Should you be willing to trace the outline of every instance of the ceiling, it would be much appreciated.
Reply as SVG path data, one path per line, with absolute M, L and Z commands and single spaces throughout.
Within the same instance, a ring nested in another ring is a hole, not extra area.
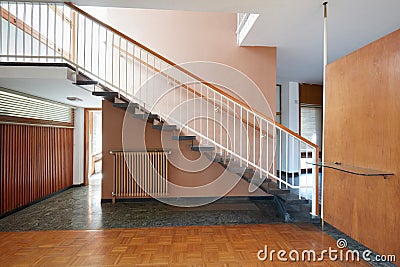
M 322 0 L 248 0 L 244 1 L 224 0 L 215 1 L 211 0 L 113 0 L 73 0 L 72 2 L 78 5 L 159 9 L 222 12 L 252 12 L 260 15 L 241 45 L 252 46 L 276 46 L 278 51 L 277 66 L 277 76 L 278 82 L 291 81 L 310 83 L 322 83 L 323 27 L 323 17 Z M 400 28 L 400 0 L 331 0 L 328 5 L 328 31 L 329 63 L 395 30 Z M 57 0 L 53 2 L 63 2 Z
M 9 89 L 27 94 L 36 96 L 73 106 L 91 108 L 101 108 L 101 98 L 92 96 L 91 91 L 87 89 L 74 85 L 72 81 L 69 79 L 70 71 L 67 67 L 48 67 L 26 66 L 0 66 L 0 86 Z M 71 101 L 66 99 L 70 96 L 81 98 L 82 101 Z

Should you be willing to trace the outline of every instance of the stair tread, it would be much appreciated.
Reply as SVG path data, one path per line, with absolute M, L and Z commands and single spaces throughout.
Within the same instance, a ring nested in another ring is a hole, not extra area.
M 118 93 L 117 92 L 101 91 L 96 91 L 91 93 L 93 94 L 91 95 L 96 96 L 109 97 L 114 96 L 112 97 L 117 97 L 118 95 Z
M 78 80 L 73 84 L 80 85 L 97 85 L 98 83 L 98 81 L 88 80 Z
M 169 125 L 161 124 L 159 125 L 152 125 L 153 130 L 154 129 L 163 130 L 176 130 L 177 126 L 175 125 Z
M 215 150 L 215 146 L 199 145 L 195 146 L 197 145 L 192 145 L 190 146 L 192 151 L 210 151 Z
M 172 140 L 195 140 L 196 138 L 196 136 L 185 136 L 181 135 L 183 136 L 172 136 Z

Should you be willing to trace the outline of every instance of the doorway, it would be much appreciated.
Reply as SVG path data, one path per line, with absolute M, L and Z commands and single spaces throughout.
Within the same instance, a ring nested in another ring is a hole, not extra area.
M 85 162 L 84 185 L 101 185 L 102 171 L 102 114 L 101 109 L 85 109 Z

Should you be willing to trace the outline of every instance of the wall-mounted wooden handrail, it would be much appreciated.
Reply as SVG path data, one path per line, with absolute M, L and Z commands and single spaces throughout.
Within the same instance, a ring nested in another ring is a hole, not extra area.
M 238 105 L 251 110 L 253 112 L 260 117 L 276 125 L 277 127 L 294 136 L 298 139 L 311 146 L 318 149 L 318 146 L 307 139 L 298 134 L 270 118 L 259 112 L 251 108 L 244 102 L 228 94 L 224 91 L 214 85 L 210 83 L 205 81 L 201 78 L 161 55 L 144 45 L 140 43 L 119 31 L 107 24 L 97 19 L 91 15 L 76 6 L 70 2 L 64 3 L 75 11 L 86 17 L 105 28 L 125 39 L 135 45 L 141 48 L 154 56 L 158 58 L 196 80 L 202 84 L 210 88 L 215 91 L 234 102 Z M 189 89 L 187 86 L 183 88 Z

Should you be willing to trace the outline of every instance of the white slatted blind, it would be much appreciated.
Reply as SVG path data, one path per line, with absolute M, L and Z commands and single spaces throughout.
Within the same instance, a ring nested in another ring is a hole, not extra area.
M 0 116 L 6 116 L 23 118 L 34 119 L 58 122 L 63 123 L 73 123 L 73 111 L 72 107 L 58 103 L 32 96 L 29 96 L 21 93 L 15 92 L 5 89 L 0 88 Z
M 322 109 L 320 106 L 310 105 L 301 105 L 301 135 L 309 140 L 314 143 L 321 147 L 322 133 Z

